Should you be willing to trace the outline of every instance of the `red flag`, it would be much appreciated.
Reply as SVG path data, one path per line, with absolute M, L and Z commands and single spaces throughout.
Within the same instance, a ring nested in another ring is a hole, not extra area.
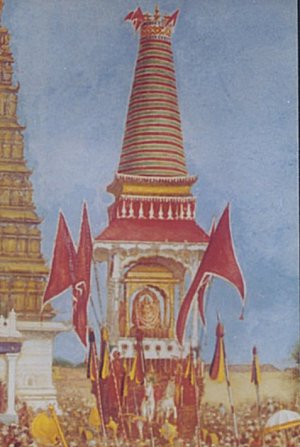
M 210 378 L 217 381 L 221 383 L 225 380 L 226 376 L 225 367 L 225 357 L 224 334 L 224 328 L 222 324 L 218 322 L 216 330 L 216 337 L 217 337 L 214 355 L 210 368 L 209 373 Z
M 205 293 L 207 289 L 210 284 L 210 277 L 207 277 L 205 281 L 200 287 L 198 291 L 198 297 L 197 295 L 198 304 L 198 308 L 200 316 L 201 321 L 203 326 L 206 327 L 206 319 L 205 314 L 204 303 Z
M 63 292 L 73 284 L 75 276 L 76 252 L 72 239 L 63 214 L 60 211 L 54 249 L 50 274 L 46 289 L 43 298 L 43 306 L 50 300 Z
M 76 262 L 76 276 L 73 285 L 73 323 L 75 330 L 79 337 L 82 343 L 86 346 L 87 342 L 86 338 L 87 334 L 87 307 L 90 294 L 90 285 L 91 267 L 93 247 L 91 233 L 87 213 L 86 204 L 84 204 L 83 210 L 79 244 Z
M 198 291 L 198 299 L 197 297 L 198 303 L 198 308 L 202 324 L 206 329 L 206 322 L 204 305 L 205 301 L 205 294 L 208 287 L 211 283 L 212 278 L 209 274 L 203 282 Z M 216 221 L 214 216 L 213 218 L 210 229 L 209 233 L 210 237 L 211 238 L 215 231 L 216 227 Z
M 127 20 L 131 20 L 134 13 L 134 11 L 130 11 L 126 17 L 124 18 L 125 22 Z
M 195 295 L 206 279 L 208 275 L 217 276 L 227 281 L 237 288 L 243 301 L 245 298 L 245 289 L 243 276 L 235 255 L 233 243 L 230 230 L 229 209 L 229 205 L 227 205 L 213 234 L 211 235 L 210 240 L 199 267 L 183 301 L 178 316 L 176 329 L 179 342 L 182 343 L 184 331 L 191 304 Z
M 144 20 L 144 16 L 142 11 L 141 8 L 138 7 L 135 11 L 131 11 L 125 18 L 124 20 L 130 20 L 132 23 L 136 31 L 139 29 L 142 24 Z
M 179 10 L 176 10 L 169 18 L 168 16 L 165 26 L 166 26 L 170 25 L 175 26 L 179 12 Z

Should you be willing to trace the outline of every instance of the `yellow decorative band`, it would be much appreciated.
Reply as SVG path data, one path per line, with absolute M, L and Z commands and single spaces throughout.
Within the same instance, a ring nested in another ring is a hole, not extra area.
M 147 37 L 157 35 L 167 37 L 171 37 L 172 32 L 171 29 L 172 28 L 167 28 L 162 26 L 154 25 L 144 25 L 141 30 L 141 37 Z
M 122 193 L 126 194 L 145 195 L 145 196 L 150 195 L 154 195 L 161 196 L 159 195 L 170 196 L 186 196 L 190 195 L 190 185 L 163 185 L 155 184 L 157 185 L 151 184 L 128 184 L 124 183 L 122 186 Z

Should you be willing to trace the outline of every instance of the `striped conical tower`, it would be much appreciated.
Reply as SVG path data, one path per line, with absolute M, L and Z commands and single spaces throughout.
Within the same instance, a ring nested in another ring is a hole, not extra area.
M 109 209 L 109 226 L 98 236 L 97 240 L 119 240 L 191 242 L 207 242 L 208 238 L 206 234 L 195 222 L 195 199 L 191 193 L 191 187 L 197 178 L 188 174 L 185 158 L 177 91 L 171 40 L 178 14 L 178 10 L 171 15 L 161 15 L 157 6 L 154 14 L 144 13 L 139 8 L 129 13 L 126 19 L 132 22 L 135 29 L 140 35 L 139 47 L 129 105 L 119 165 L 114 181 L 107 189 L 116 196 L 115 202 Z
M 157 9 L 154 16 L 146 15 L 144 21 L 141 25 L 141 36 L 133 83 L 129 105 L 125 132 L 118 173 L 123 174 L 143 176 L 187 176 L 187 170 L 185 160 L 176 85 L 174 62 L 170 37 L 175 19 L 171 20 L 167 17 L 161 17 Z
M 132 358 L 135 354 L 135 339 L 140 329 L 144 335 L 146 363 L 155 358 L 158 369 L 161 362 L 185 355 L 189 352 L 186 345 L 183 354 L 175 336 L 175 323 L 180 301 L 184 295 L 189 275 L 194 274 L 210 238 L 195 220 L 195 200 L 190 189 L 196 180 L 196 176 L 190 176 L 186 165 L 171 40 L 179 11 L 169 15 L 161 14 L 157 7 L 153 14 L 143 12 L 138 8 L 126 17 L 140 35 L 139 47 L 130 97 L 119 164 L 113 181 L 106 189 L 115 196 L 115 202 L 108 208 L 109 224 L 94 241 L 94 260 L 100 263 L 107 263 L 106 321 L 110 331 L 110 342 L 116 345 L 124 358 Z M 193 332 L 197 333 L 196 317 Z

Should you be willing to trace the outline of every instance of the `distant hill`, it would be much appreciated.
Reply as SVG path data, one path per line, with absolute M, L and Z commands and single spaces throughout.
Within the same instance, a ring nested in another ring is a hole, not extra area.
M 83 363 L 75 364 L 67 360 L 58 357 L 53 359 L 53 366 L 56 366 L 70 368 L 80 368 L 85 366 L 85 364 Z
M 56 366 L 70 368 L 79 368 L 86 367 L 86 366 L 84 362 L 77 364 L 75 364 L 71 362 L 61 358 L 54 358 L 53 362 L 53 366 Z M 249 364 L 231 364 L 233 365 L 229 365 L 229 371 L 231 372 L 248 373 L 250 374 L 251 370 L 251 365 Z M 260 368 L 262 372 L 277 372 L 281 371 L 280 369 L 276 367 L 271 364 L 261 364 Z M 209 364 L 205 364 L 205 371 L 208 371 L 210 366 Z M 295 368 L 287 368 L 283 370 L 287 372 L 291 371 Z
M 232 364 L 234 365 L 229 365 L 229 371 L 232 372 L 242 372 L 244 373 L 251 372 L 251 365 L 249 364 Z M 280 371 L 280 369 L 270 364 L 264 364 L 260 365 L 261 372 L 273 372 Z M 208 371 L 210 366 L 211 365 L 207 364 L 205 366 L 205 370 Z

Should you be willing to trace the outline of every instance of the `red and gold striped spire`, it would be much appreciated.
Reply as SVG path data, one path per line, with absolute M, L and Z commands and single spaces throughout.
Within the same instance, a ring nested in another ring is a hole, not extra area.
M 140 8 L 133 12 L 129 13 L 125 19 L 130 20 L 135 28 L 140 34 L 140 42 L 134 77 L 130 99 L 118 174 L 158 177 L 171 176 L 187 176 L 187 170 L 185 160 L 180 116 L 178 104 L 174 63 L 171 42 L 171 38 L 178 12 L 170 16 L 160 14 L 158 7 L 156 7 L 154 14 L 143 13 Z
M 100 240 L 194 242 L 208 242 L 208 236 L 195 222 L 196 201 L 191 192 L 191 187 L 196 180 L 196 176 L 189 176 L 186 165 L 179 110 L 171 39 L 178 14 L 177 10 L 171 15 L 162 15 L 157 6 L 153 14 L 145 13 L 139 8 L 129 13 L 124 20 L 130 20 L 140 37 L 138 54 L 131 93 L 119 166 L 113 182 L 106 189 L 115 195 L 116 200 L 109 208 L 109 226 L 95 239 Z

